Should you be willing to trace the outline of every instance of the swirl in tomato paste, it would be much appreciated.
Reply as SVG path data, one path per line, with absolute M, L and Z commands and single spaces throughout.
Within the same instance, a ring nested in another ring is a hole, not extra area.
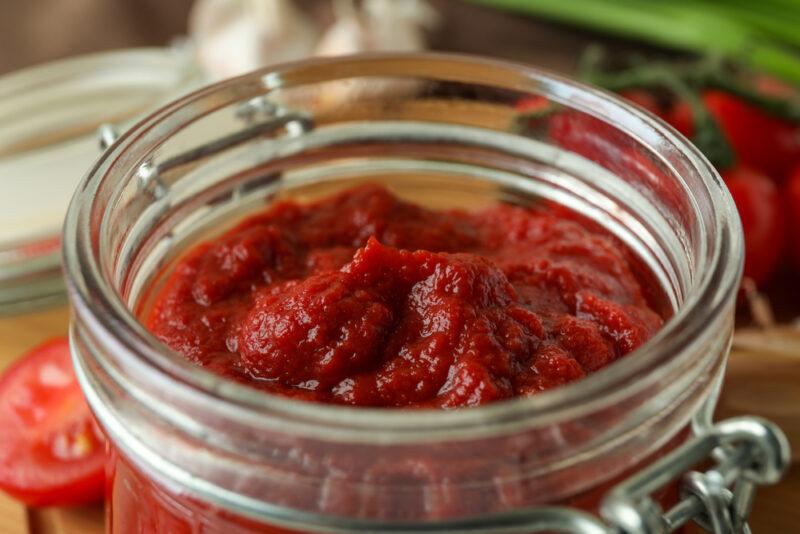
M 379 407 L 463 407 L 537 393 L 578 380 L 638 348 L 662 325 L 662 318 L 650 307 L 624 248 L 615 239 L 568 216 L 560 209 L 528 209 L 502 204 L 477 212 L 431 210 L 400 200 L 378 185 L 365 185 L 305 206 L 288 201 L 276 203 L 212 241 L 197 246 L 179 261 L 156 296 L 147 325 L 160 340 L 207 370 L 271 393 L 320 402 Z

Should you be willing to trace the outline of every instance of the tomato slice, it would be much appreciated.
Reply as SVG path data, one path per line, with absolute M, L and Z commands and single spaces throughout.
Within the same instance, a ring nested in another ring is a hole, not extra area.
M 0 442 L 0 488 L 28 505 L 37 506 L 85 504 L 101 499 L 103 494 L 105 449 L 102 435 L 98 429 L 73 372 L 67 338 L 56 338 L 33 349 L 9 368 L 0 379 L 0 427 L 4 435 Z

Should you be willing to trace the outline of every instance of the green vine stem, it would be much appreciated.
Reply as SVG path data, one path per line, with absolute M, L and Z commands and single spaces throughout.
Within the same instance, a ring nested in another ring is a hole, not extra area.
M 786 120 L 800 123 L 800 103 L 797 99 L 773 97 L 757 91 L 753 86 L 742 81 L 745 77 L 737 69 L 717 55 L 708 56 L 699 60 L 676 62 L 630 60 L 627 68 L 612 71 L 602 67 L 607 57 L 599 47 L 589 47 L 579 64 L 579 75 L 586 82 L 617 92 L 633 89 L 660 89 L 668 91 L 674 99 L 685 101 L 691 108 L 694 124 L 694 134 L 692 140 L 717 168 L 725 169 L 734 163 L 734 154 L 720 127 L 705 107 L 699 95 L 707 88 L 719 89 L 732 94 L 760 108 L 766 113 Z

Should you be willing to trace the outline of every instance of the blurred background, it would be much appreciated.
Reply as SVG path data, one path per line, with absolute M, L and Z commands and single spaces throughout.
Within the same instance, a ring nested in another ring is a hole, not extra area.
M 795 455 L 800 449 L 800 135 L 800 0 L 165 0 L 0 0 L 0 77 L 30 66 L 94 52 L 149 46 L 179 48 L 199 71 L 202 83 L 231 76 L 269 64 L 318 55 L 429 49 L 505 58 L 564 73 L 618 93 L 662 118 L 697 145 L 718 169 L 733 195 L 743 221 L 747 251 L 734 346 L 719 415 L 760 414 L 780 423 L 794 441 Z M 800 532 L 800 475 L 795 471 L 782 485 L 761 491 L 753 521 L 754 532 Z M 0 367 L 7 365 L 45 335 L 64 333 L 68 313 L 63 307 L 39 316 L 0 321 Z M 78 533 L 95 532 L 101 513 L 97 509 L 66 516 L 31 515 L 0 499 L 0 534 L 27 532 L 13 526 L 44 521 L 66 521 L 60 532 Z M 19 149 L 11 123 L 18 111 L 8 104 L 5 116 L 0 98 L 0 137 L 0 165 L 4 146 Z M 0 167 L 0 229 L 16 222 L 3 223 L 4 201 L 15 203 L 12 180 Z M 0 97 L 11 95 L 7 77 L 0 78 Z M 520 103 L 518 112 L 536 114 L 535 103 Z M 58 248 L 58 238 L 50 236 L 49 253 Z M 15 512 L 28 520 L 7 520 Z M 70 193 L 79 176 L 67 184 Z M 6 244 L 0 233 L 0 253 Z
M 5 73 L 31 65 L 91 52 L 131 47 L 168 45 L 177 37 L 187 35 L 194 0 L 121 0 L 110 2 L 99 0 L 37 0 L 26 2 L 15 0 L 0 0 L 0 73 Z M 548 68 L 566 71 L 574 69 L 581 54 L 587 45 L 600 39 L 621 49 L 643 46 L 641 42 L 614 39 L 605 32 L 579 31 L 568 25 L 484 5 L 458 0 L 433 0 L 428 3 L 438 13 L 435 26 L 425 30 L 426 47 L 437 50 L 482 54 L 529 62 Z M 333 3 L 328 0 L 296 0 L 285 3 L 294 5 L 322 28 L 332 23 L 335 17 Z M 245 11 L 259 1 L 225 0 L 221 2 L 197 2 L 207 8 L 227 2 Z M 409 0 L 399 0 L 401 5 Z
M 0 76 L 34 65 L 94 52 L 142 47 L 174 47 L 188 52 L 183 60 L 201 73 L 190 87 L 267 65 L 312 56 L 397 50 L 435 50 L 485 55 L 513 60 L 564 73 L 618 93 L 665 120 L 699 146 L 725 178 L 743 217 L 748 251 L 745 270 L 747 301 L 739 316 L 740 324 L 792 323 L 800 313 L 800 95 L 800 2 L 794 0 L 473 0 L 121 0 L 110 2 L 99 0 L 0 0 Z

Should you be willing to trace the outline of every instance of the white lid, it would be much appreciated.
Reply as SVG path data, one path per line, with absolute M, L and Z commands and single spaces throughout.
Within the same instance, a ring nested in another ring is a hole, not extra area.
M 145 114 L 199 84 L 201 77 L 188 47 L 130 49 L 82 56 L 29 68 L 0 77 L 0 312 L 27 307 L 37 302 L 52 300 L 62 293 L 59 269 L 59 236 L 68 203 L 77 184 L 99 155 L 98 128 L 104 124 L 114 125 L 120 131 Z

